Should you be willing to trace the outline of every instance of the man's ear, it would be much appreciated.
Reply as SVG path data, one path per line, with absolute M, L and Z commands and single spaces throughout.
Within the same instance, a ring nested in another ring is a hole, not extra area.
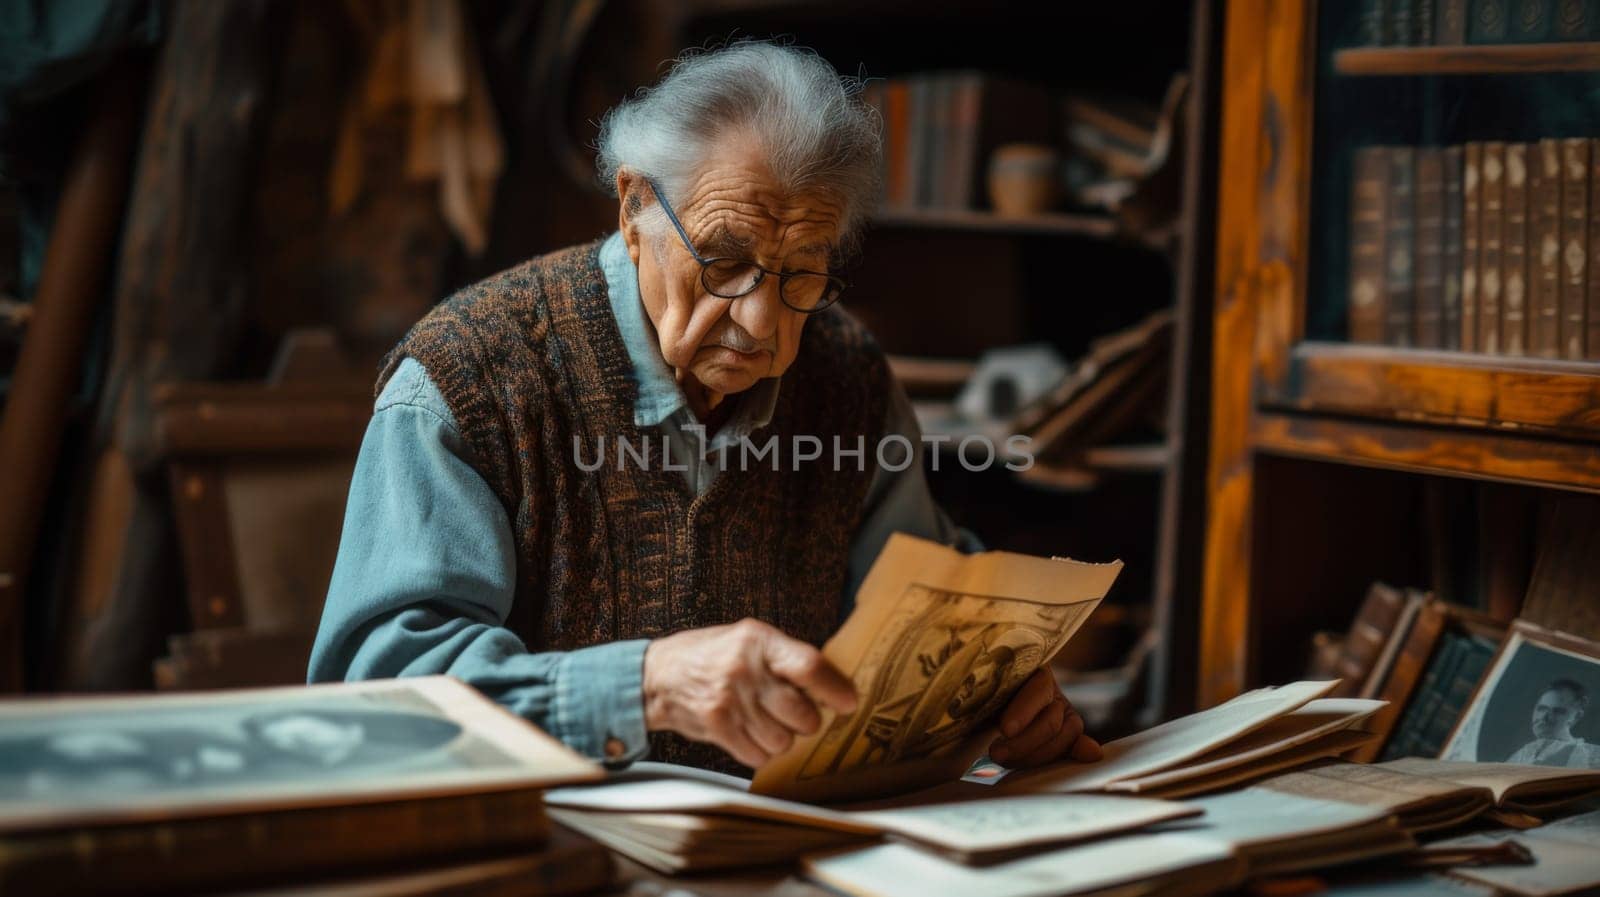
M 647 202 L 652 202 L 654 198 L 644 178 L 625 168 L 618 169 L 616 185 L 619 202 L 619 213 L 618 226 L 633 263 L 637 266 L 639 262 L 642 236 L 637 221 Z

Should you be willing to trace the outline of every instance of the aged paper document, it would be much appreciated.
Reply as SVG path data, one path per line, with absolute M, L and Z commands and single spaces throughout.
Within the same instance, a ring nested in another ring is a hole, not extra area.
M 1116 579 L 1122 563 L 1090 564 L 997 551 L 966 555 L 937 544 L 896 533 L 890 539 L 860 587 L 854 612 L 824 648 L 825 657 L 853 680 L 861 702 L 850 716 L 826 717 L 819 733 L 802 739 L 756 772 L 752 792 L 818 802 L 865 798 L 957 779 L 982 752 L 989 724 L 1022 682 L 1046 663 L 1076 633 Z

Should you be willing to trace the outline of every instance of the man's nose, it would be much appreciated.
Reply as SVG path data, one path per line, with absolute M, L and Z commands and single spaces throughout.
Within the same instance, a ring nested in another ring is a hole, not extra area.
M 769 275 L 752 292 L 734 300 L 730 312 L 732 319 L 752 337 L 759 341 L 768 340 L 776 331 L 780 314 L 783 307 L 779 297 L 779 279 Z

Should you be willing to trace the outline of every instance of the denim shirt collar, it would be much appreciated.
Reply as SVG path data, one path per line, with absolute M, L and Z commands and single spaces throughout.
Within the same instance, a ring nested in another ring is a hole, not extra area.
M 694 422 L 685 397 L 661 353 L 654 329 L 643 308 L 638 288 L 638 272 L 618 231 L 605 240 L 600 249 L 599 259 L 612 311 L 629 358 L 637 388 L 633 420 L 638 427 L 658 426 L 672 416 Z M 739 397 L 739 406 L 722 433 L 735 438 L 746 435 L 770 423 L 777 401 L 780 378 L 763 378 Z

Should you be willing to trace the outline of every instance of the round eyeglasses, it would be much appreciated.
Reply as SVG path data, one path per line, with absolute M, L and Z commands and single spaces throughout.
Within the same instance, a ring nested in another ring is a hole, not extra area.
M 847 285 L 843 279 L 827 273 L 800 270 L 787 272 L 768 269 L 744 259 L 724 257 L 702 257 L 694 247 L 680 221 L 652 179 L 646 181 L 689 253 L 701 265 L 701 280 L 703 288 L 714 296 L 731 299 L 748 295 L 758 288 L 769 275 L 779 279 L 779 298 L 786 307 L 805 314 L 820 312 L 835 303 Z

